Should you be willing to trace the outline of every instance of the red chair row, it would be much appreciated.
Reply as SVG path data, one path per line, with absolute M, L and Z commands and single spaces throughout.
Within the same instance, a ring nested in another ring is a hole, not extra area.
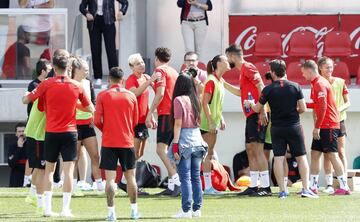
M 298 32 L 293 33 L 290 39 L 289 44 L 289 48 L 287 52 L 286 51 L 287 55 L 295 57 L 316 57 L 317 45 L 315 35 L 313 32 L 303 30 Z M 257 35 L 255 42 L 255 46 L 254 55 L 258 57 L 279 57 L 283 54 L 282 45 L 281 34 L 274 32 L 262 32 Z M 325 37 L 324 44 L 324 55 L 332 57 L 345 57 L 351 55 L 351 40 L 349 35 L 347 32 L 339 31 L 333 31 L 328 33 Z

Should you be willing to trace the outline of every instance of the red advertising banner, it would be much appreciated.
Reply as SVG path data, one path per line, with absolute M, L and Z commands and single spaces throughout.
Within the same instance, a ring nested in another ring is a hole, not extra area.
M 317 43 L 317 57 L 321 57 L 324 49 L 324 41 L 326 34 L 332 31 L 345 31 L 349 33 L 352 41 L 352 56 L 341 59 L 348 64 L 351 75 L 356 75 L 360 62 L 359 52 L 360 44 L 360 15 L 341 15 L 335 14 L 333 15 L 229 15 L 229 43 L 231 44 L 236 43 L 242 46 L 246 60 L 253 62 L 263 61 L 265 59 L 256 57 L 253 54 L 257 34 L 261 32 L 278 32 L 281 36 L 283 53 L 281 57 L 287 62 L 295 60 L 293 58 L 289 58 L 287 54 L 289 46 L 289 41 L 293 33 L 304 29 L 315 34 Z

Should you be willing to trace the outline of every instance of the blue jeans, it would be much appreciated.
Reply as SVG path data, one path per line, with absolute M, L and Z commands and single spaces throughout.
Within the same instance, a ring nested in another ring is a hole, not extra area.
M 181 157 L 180 161 L 177 166 L 177 170 L 179 175 L 181 184 L 182 208 L 183 212 L 188 212 L 191 208 L 192 201 L 194 201 L 192 208 L 194 212 L 195 211 L 200 209 L 202 204 L 202 189 L 200 177 L 200 168 L 204 153 L 203 151 L 197 151 L 190 154 L 192 155 L 188 158 Z

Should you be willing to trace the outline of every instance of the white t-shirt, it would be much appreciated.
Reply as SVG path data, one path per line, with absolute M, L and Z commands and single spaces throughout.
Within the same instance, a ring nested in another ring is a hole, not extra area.
M 39 5 L 49 2 L 49 0 L 28 0 L 26 7 L 27 8 L 33 8 Z
M 97 14 L 101 16 L 103 15 L 103 0 L 97 0 Z

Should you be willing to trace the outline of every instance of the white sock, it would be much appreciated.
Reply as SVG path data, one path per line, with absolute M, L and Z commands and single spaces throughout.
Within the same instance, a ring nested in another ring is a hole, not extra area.
M 80 185 L 81 185 L 85 184 L 85 180 L 80 180 L 76 183 Z
M 39 208 L 43 208 L 44 206 L 44 195 L 42 194 L 37 194 L 37 207 Z
M 250 171 L 251 184 L 250 185 L 251 188 L 257 187 L 258 180 L 259 176 L 259 171 Z
M 260 184 L 262 188 L 265 188 L 270 187 L 269 172 L 268 170 L 264 171 L 261 171 L 260 174 Z
M 204 172 L 203 175 L 204 175 L 205 189 L 210 189 L 212 187 L 211 174 L 210 172 Z
M 319 175 L 310 175 L 310 188 L 313 189 L 318 189 L 318 181 Z
M 174 182 L 172 178 L 168 177 L 168 189 L 172 191 L 174 190 L 174 186 L 175 186 Z
M 288 192 L 288 188 L 287 183 L 288 185 L 288 177 L 284 177 L 284 190 L 287 194 Z
M 45 214 L 51 214 L 52 210 L 52 192 L 50 191 L 46 191 L 44 192 L 45 206 Z
M 104 190 L 104 186 L 101 178 L 99 179 L 95 179 L 96 185 L 97 185 L 97 189 L 100 191 Z
M 326 174 L 325 177 L 327 186 L 332 186 L 333 184 L 333 176 L 330 172 L 330 174 Z
M 115 215 L 115 206 L 111 206 L 113 207 L 108 207 L 108 215 L 112 215 L 111 214 Z
M 70 210 L 71 194 L 70 192 L 63 192 L 63 211 L 68 211 Z
M 77 182 L 77 181 L 75 178 L 73 181 L 73 190 L 72 188 L 73 192 L 78 189 Z
M 349 188 L 347 183 L 347 179 L 343 174 L 342 176 L 338 176 L 337 178 L 339 182 L 340 186 L 340 188 L 345 190 L 349 190 Z
M 175 185 L 180 186 L 181 184 L 179 179 L 179 175 L 177 173 L 173 175 L 172 178 L 173 181 Z
M 30 195 L 32 196 L 36 196 L 37 192 L 36 194 L 36 186 L 32 184 L 31 183 L 30 190 Z
M 139 211 L 138 210 L 138 207 L 137 203 L 131 203 L 131 210 L 135 212 Z
M 121 181 L 121 183 L 126 184 L 127 184 L 126 178 L 125 178 L 124 174 L 122 174 Z
M 24 187 L 29 183 L 30 179 L 30 177 L 25 175 L 24 177 L 23 184 Z

